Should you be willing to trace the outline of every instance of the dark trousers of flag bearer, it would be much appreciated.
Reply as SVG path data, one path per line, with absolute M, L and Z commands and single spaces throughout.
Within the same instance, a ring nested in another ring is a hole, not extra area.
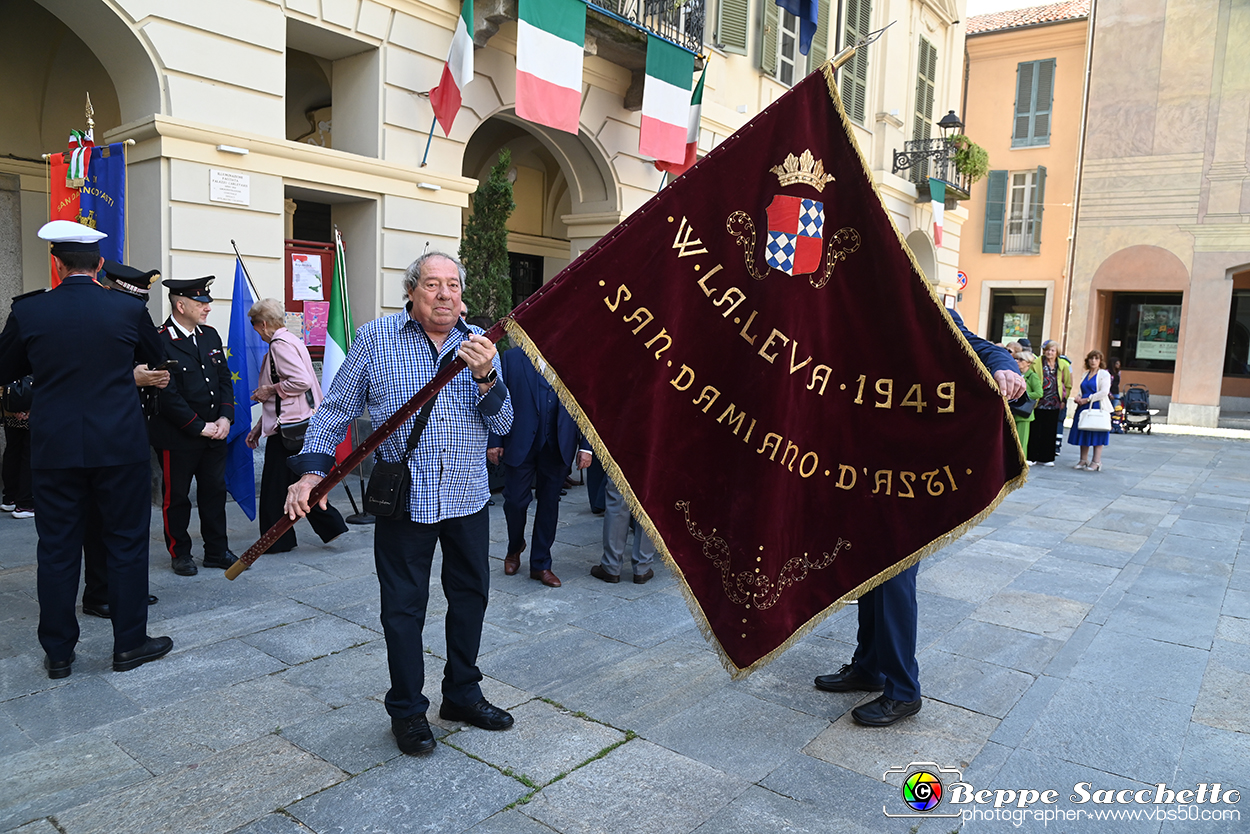
M 859 599 L 857 646 L 851 661 L 835 673 L 815 678 L 816 688 L 833 692 L 862 691 L 882 691 L 882 696 L 852 710 L 852 719 L 865 726 L 887 726 L 920 711 L 921 699 L 916 652 L 918 610 L 916 594 L 916 565 L 875 587 Z M 1026 391 L 1016 362 L 1006 350 L 977 336 L 967 329 L 958 313 L 948 309 L 950 317 L 963 334 L 978 357 L 993 376 L 1005 398 L 1010 401 Z

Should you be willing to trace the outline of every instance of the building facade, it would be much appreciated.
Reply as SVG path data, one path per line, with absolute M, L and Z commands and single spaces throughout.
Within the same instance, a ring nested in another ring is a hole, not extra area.
M 1243 55 L 1250 40 L 1250 6 L 1229 0 L 1195 3 L 1178 0 L 1100 0 L 1095 4 L 1086 137 L 1078 198 L 1069 347 L 1077 355 L 1095 347 L 1124 362 L 1124 381 L 1144 384 L 1158 401 L 1168 404 L 1168 422 L 1215 427 L 1222 412 L 1250 412 L 1250 168 L 1246 162 L 1250 130 L 1250 64 Z
M 0 11 L 0 61 L 5 119 L 0 125 L 0 237 L 14 256 L 0 273 L 0 295 L 8 296 L 48 285 L 47 251 L 34 234 L 48 216 L 47 170 L 40 155 L 64 149 L 69 130 L 84 128 L 83 105 L 88 92 L 95 108 L 96 142 L 135 140 L 128 152 L 128 261 L 171 277 L 219 275 L 210 322 L 223 329 L 228 320 L 235 241 L 262 296 L 289 297 L 291 240 L 325 244 L 336 225 L 345 239 L 349 290 L 356 323 L 402 306 L 401 271 L 427 247 L 456 252 L 474 189 L 504 147 L 511 150 L 517 207 L 510 224 L 510 244 L 521 295 L 547 280 L 659 190 L 663 175 L 637 151 L 646 35 L 627 19 L 648 24 L 639 0 L 590 0 L 578 134 L 526 122 L 515 115 L 517 0 L 476 0 L 474 17 L 475 73 L 450 136 L 435 128 L 427 93 L 439 80 L 460 8 L 459 0 L 215 0 L 211 3 L 134 0 L 9 0 Z M 962 0 L 837 0 L 820 3 L 820 28 L 808 57 L 797 51 L 797 21 L 768 0 L 688 0 L 665 9 L 669 36 L 693 44 L 707 73 L 699 148 L 710 150 L 839 48 L 893 21 L 894 25 L 841 72 L 851 119 L 887 206 L 932 281 L 953 288 L 962 210 L 947 212 L 946 248 L 932 246 L 930 206 L 911 181 L 891 172 L 891 154 L 908 139 L 930 133 L 938 116 L 957 105 L 963 51 Z M 154 317 L 164 317 L 168 301 L 153 297 Z
M 1063 342 L 1068 300 L 1068 270 L 1086 65 L 1089 0 L 1070 0 L 1062 3 L 971 17 L 967 23 L 966 131 L 988 152 L 990 172 L 972 188 L 959 262 L 966 279 L 958 306 L 966 322 L 981 336 L 998 343 L 1027 335 L 1038 353 L 1047 338 Z

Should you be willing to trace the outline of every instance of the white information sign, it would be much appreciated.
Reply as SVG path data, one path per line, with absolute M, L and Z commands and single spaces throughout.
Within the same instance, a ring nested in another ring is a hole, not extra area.
M 319 301 L 323 299 L 321 258 L 317 255 L 292 253 L 292 299 L 298 301 Z
M 210 169 L 210 201 L 246 206 L 250 205 L 250 176 L 246 174 Z

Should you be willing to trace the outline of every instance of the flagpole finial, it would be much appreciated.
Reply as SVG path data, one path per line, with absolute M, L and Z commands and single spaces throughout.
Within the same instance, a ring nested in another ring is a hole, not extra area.
M 94 110 L 90 100 L 89 91 L 86 95 L 85 114 L 88 135 L 92 134 L 94 127 L 94 119 L 93 121 Z

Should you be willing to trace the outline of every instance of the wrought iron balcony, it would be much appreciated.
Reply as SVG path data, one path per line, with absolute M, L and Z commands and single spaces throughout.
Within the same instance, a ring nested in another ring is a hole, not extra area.
M 638 28 L 697 53 L 702 50 L 704 25 L 706 13 L 706 0 L 687 0 L 676 2 L 672 0 L 587 0 L 589 6 Z
M 946 185 L 946 200 L 948 204 L 969 199 L 971 183 L 969 178 L 957 171 L 955 164 L 955 146 L 949 139 L 942 137 L 905 141 L 903 151 L 895 150 L 893 157 L 893 173 L 905 175 L 916 187 L 918 193 L 917 202 L 923 202 L 931 200 L 929 182 L 930 177 L 940 180 Z

